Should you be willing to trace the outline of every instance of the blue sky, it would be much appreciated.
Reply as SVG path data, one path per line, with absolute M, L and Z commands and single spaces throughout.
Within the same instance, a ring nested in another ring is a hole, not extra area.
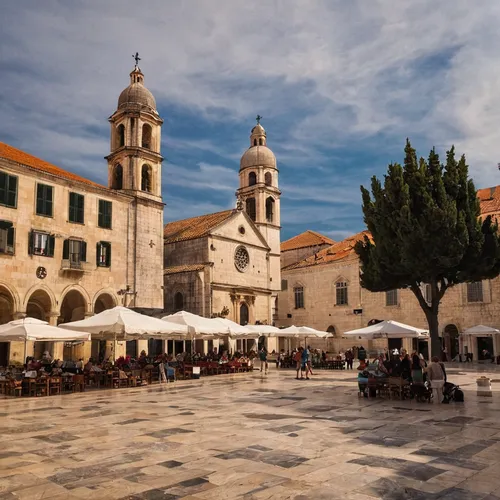
M 405 139 L 407 135 L 422 156 L 434 145 L 442 153 L 454 143 L 459 153 L 466 153 L 477 188 L 499 184 L 500 140 L 500 1 L 440 0 L 395 0 L 253 0 L 149 0 L 141 4 L 127 0 L 19 0 L 3 3 L 0 24 L 0 59 L 2 70 L 0 93 L 0 140 L 101 183 L 107 183 L 107 166 L 103 158 L 109 151 L 109 117 L 116 108 L 118 95 L 128 82 L 133 63 L 132 54 L 139 50 L 146 85 L 155 96 L 164 121 L 162 150 L 165 160 L 163 172 L 163 193 L 166 204 L 165 220 L 173 220 L 234 207 L 240 156 L 248 146 L 250 130 L 258 113 L 268 134 L 268 145 L 277 155 L 282 193 L 282 241 L 306 229 L 315 229 L 337 240 L 363 229 L 359 184 L 368 184 L 372 175 L 383 175 L 389 162 L 402 160 Z

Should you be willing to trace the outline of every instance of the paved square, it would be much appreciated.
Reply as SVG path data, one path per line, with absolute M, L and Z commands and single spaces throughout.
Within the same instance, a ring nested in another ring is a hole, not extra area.
M 449 368 L 449 379 L 464 388 L 466 403 L 449 405 L 357 398 L 356 372 L 318 371 L 312 381 L 296 381 L 292 371 L 219 376 L 161 386 L 89 392 L 46 398 L 0 399 L 0 499 L 214 499 L 283 499 L 404 500 L 409 499 L 500 500 L 500 371 L 491 371 L 493 398 L 476 397 L 476 372 L 458 368 Z

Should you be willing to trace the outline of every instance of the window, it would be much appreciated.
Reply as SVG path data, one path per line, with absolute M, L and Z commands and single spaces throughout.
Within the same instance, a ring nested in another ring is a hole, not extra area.
M 182 311 L 184 308 L 184 298 L 182 293 L 181 292 L 177 292 L 174 296 L 174 308 L 175 312 Z
M 107 242 L 98 242 L 96 246 L 96 263 L 98 267 L 111 267 L 111 243 Z
M 125 126 L 122 124 L 118 126 L 117 131 L 118 142 L 117 146 L 119 147 L 123 147 L 125 144 Z
M 299 309 L 304 308 L 304 288 L 301 286 L 297 286 L 299 287 L 294 287 L 294 291 L 295 309 Z
M 424 300 L 426 301 L 428 305 L 431 305 L 432 303 L 432 292 L 431 285 L 429 284 L 425 284 L 424 283 L 422 292 Z
M 288 280 L 284 279 L 282 279 L 281 282 L 281 291 L 286 291 L 288 288 Z
M 263 145 L 263 139 L 261 138 L 259 138 L 259 145 Z
M 246 211 L 250 218 L 254 221 L 256 220 L 256 202 L 255 198 L 248 198 L 246 201 Z
M 257 146 L 257 139 L 254 139 L 253 144 L 255 146 Z
M 84 224 L 84 196 L 77 193 L 70 193 L 69 198 L 69 221 L 75 223 L 79 223 Z
M 234 259 L 235 265 L 237 269 L 241 272 L 245 272 L 248 269 L 249 265 L 249 254 L 245 247 L 241 246 L 236 249 Z
M 143 165 L 142 167 L 141 184 L 141 189 L 142 191 L 151 192 L 152 183 L 151 178 L 151 169 L 152 168 L 147 165 Z
M 104 228 L 111 229 L 112 225 L 112 202 L 105 200 L 99 200 L 98 205 L 98 227 Z
M 112 189 L 117 190 L 121 190 L 123 187 L 123 169 L 121 165 L 116 165 L 113 171 L 112 188 Z
M 249 186 L 252 186 L 256 184 L 257 182 L 257 177 L 255 172 L 250 172 L 249 175 L 248 180 L 249 178 Z
M 272 174 L 270 172 L 266 172 L 265 175 L 265 185 L 270 186 L 272 185 Z
M 14 255 L 14 250 L 15 230 L 11 221 L 0 220 L 0 253 L 11 255 Z
M 266 221 L 272 223 L 274 218 L 274 206 L 275 202 L 273 198 L 269 196 L 266 200 Z
M 63 249 L 63 260 L 69 261 L 69 267 L 77 269 L 81 268 L 81 263 L 86 261 L 86 242 L 82 240 L 70 239 L 64 240 Z
M 34 255 L 52 257 L 54 256 L 55 240 L 55 236 L 45 232 L 39 231 L 31 231 L 29 237 L 29 247 L 28 252 L 30 255 Z
M 10 175 L 4 172 L 0 172 L 0 204 L 9 207 L 16 208 L 17 204 L 17 199 L 18 177 Z
M 348 287 L 347 282 L 341 281 L 336 283 L 336 305 L 347 305 L 348 303 Z
M 398 304 L 398 291 L 399 290 L 395 289 L 394 290 L 390 290 L 386 292 L 386 306 L 397 306 Z
M 482 283 L 483 282 L 479 281 L 477 282 L 467 283 L 467 302 L 483 302 L 483 288 Z
M 148 124 L 144 124 L 142 128 L 142 147 L 147 149 L 151 149 L 152 127 Z
M 53 187 L 43 184 L 37 184 L 36 214 L 42 216 L 53 217 Z

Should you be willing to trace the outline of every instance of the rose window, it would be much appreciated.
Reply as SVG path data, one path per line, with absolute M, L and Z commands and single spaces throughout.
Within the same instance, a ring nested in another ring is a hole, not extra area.
M 235 265 L 238 270 L 242 272 L 246 271 L 249 265 L 249 255 L 247 250 L 243 247 L 240 247 L 236 250 L 235 255 Z

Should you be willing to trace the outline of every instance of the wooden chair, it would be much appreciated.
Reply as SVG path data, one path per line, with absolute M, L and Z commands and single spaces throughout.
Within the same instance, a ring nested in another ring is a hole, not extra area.
M 409 385 L 406 381 L 401 378 L 397 377 L 389 377 L 389 385 L 390 399 L 394 396 L 402 401 L 407 395 L 409 390 Z
M 22 394 L 22 381 L 14 380 L 9 380 L 8 383 L 7 390 L 9 395 L 18 397 L 23 395 Z
M 60 395 L 62 391 L 62 377 L 50 377 L 49 381 L 48 390 L 49 396 L 54 394 L 58 394 Z
M 49 378 L 47 377 L 43 377 L 45 378 L 36 379 L 36 396 L 48 396 L 49 382 Z
M 70 377 L 68 376 L 62 378 L 62 390 L 68 392 L 72 392 L 74 387 L 74 385 L 73 376 Z
M 85 390 L 85 376 L 83 375 L 74 375 L 73 378 L 73 392 L 84 392 Z

